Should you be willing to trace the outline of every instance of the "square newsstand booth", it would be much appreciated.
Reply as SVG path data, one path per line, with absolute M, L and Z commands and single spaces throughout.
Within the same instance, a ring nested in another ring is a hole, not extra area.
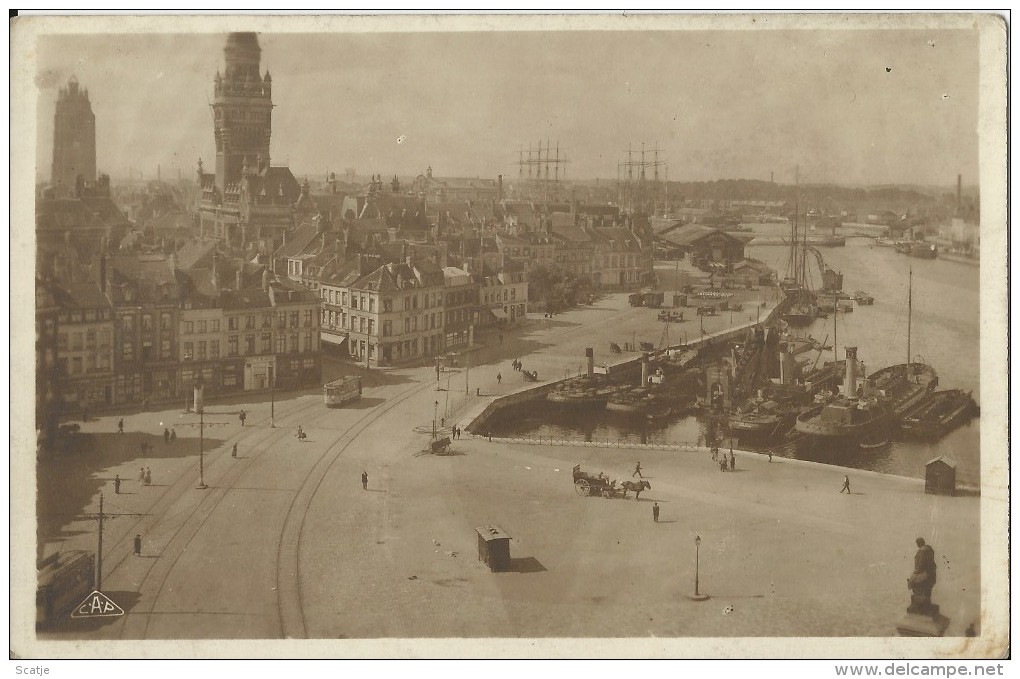
M 506 571 L 510 569 L 510 555 L 509 542 L 512 537 L 502 529 L 496 526 L 488 526 L 476 527 L 478 539 L 479 560 L 488 565 L 491 571 Z

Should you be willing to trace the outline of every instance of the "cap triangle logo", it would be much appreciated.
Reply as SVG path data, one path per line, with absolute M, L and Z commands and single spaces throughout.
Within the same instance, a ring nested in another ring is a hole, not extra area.
M 71 618 L 111 617 L 124 615 L 125 611 L 108 597 L 100 591 L 96 590 L 86 597 L 71 613 Z

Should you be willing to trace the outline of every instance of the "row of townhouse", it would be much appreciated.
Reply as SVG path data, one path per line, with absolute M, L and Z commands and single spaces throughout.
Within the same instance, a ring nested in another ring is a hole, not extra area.
M 319 300 L 315 294 L 289 282 L 271 280 L 267 271 L 254 271 L 246 262 L 218 259 L 214 252 L 204 261 L 190 261 L 187 269 L 179 268 L 175 256 L 151 255 L 102 255 L 97 282 L 63 285 L 53 280 L 37 280 L 37 341 L 36 382 L 41 385 L 37 404 L 48 420 L 58 413 L 186 398 L 197 383 L 212 393 L 265 389 L 275 385 L 284 388 L 319 383 L 321 375 L 319 347 Z
M 333 268 L 318 281 L 323 342 L 341 347 L 354 359 L 367 365 L 388 365 L 431 358 L 471 346 L 476 331 L 488 328 L 503 327 L 523 321 L 527 313 L 527 276 L 522 264 L 508 261 L 498 266 L 485 265 L 480 258 L 463 260 L 460 266 L 442 266 L 432 261 L 416 261 L 412 256 L 403 261 L 385 261 L 384 257 L 359 255 Z

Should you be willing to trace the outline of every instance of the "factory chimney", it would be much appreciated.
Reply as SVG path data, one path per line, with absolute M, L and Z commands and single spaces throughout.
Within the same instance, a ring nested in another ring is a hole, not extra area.
M 589 378 L 594 376 L 594 365 L 593 348 L 586 348 L 585 352 L 587 360 L 587 371 L 586 373 Z

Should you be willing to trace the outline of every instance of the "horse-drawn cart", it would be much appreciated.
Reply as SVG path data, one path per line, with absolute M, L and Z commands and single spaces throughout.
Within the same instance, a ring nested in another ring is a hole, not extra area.
M 581 464 L 574 466 L 572 471 L 575 491 L 579 496 L 600 496 L 608 499 L 615 498 L 626 498 L 628 491 L 635 491 L 637 497 L 644 490 L 650 488 L 650 484 L 643 480 L 638 483 L 626 481 L 618 485 L 615 480 L 611 480 L 602 473 L 595 475 L 589 474 L 581 470 Z

